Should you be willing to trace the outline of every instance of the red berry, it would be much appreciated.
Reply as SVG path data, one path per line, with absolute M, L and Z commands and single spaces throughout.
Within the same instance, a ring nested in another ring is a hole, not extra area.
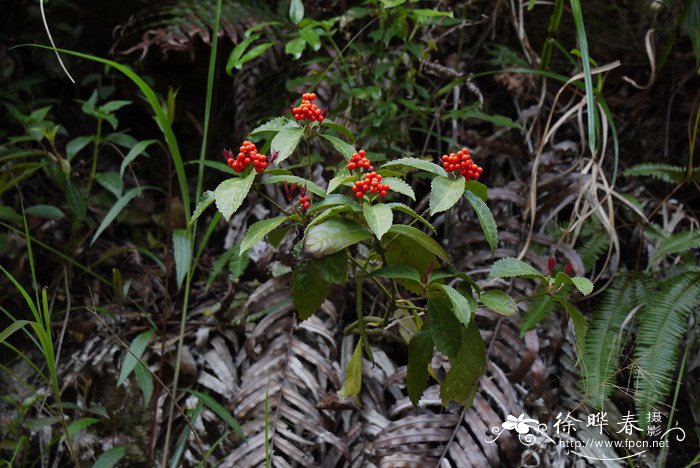
M 355 194 L 356 198 L 360 199 L 361 198 L 365 195 L 364 194 L 362 191 L 357 191 Z

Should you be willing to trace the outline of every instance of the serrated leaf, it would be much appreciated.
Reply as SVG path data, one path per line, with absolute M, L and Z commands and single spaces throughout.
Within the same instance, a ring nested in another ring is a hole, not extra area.
M 312 227 L 307 233 L 304 239 L 304 250 L 309 256 L 317 258 L 334 253 L 349 246 L 365 240 L 369 238 L 370 234 L 364 227 L 353 221 L 345 218 L 336 218 Z
M 460 177 L 454 180 L 447 177 L 439 176 L 434 178 L 431 184 L 430 202 L 429 205 L 431 215 L 445 211 L 451 208 L 459 201 L 464 191 L 464 178 Z
M 452 312 L 450 302 L 444 299 L 428 299 L 428 314 L 430 318 L 430 329 L 433 339 L 438 350 L 449 357 L 454 357 L 459 352 L 462 329 L 461 324 Z
M 274 163 L 278 164 L 285 160 L 294 152 L 300 141 L 303 135 L 303 129 L 299 126 L 289 126 L 281 129 L 273 139 L 271 145 L 271 151 L 278 151 L 279 153 Z
M 122 178 L 125 171 L 129 164 L 142 154 L 145 154 L 145 150 L 152 144 L 157 143 L 157 140 L 154 139 L 138 141 L 129 151 L 122 162 L 120 168 L 120 172 L 119 174 Z
M 186 230 L 178 229 L 173 232 L 173 248 L 176 267 L 176 280 L 178 288 L 180 288 L 189 270 L 192 256 L 192 245 Z
M 342 388 L 338 393 L 338 396 L 345 397 L 358 396 L 361 388 L 362 372 L 362 338 L 361 336 L 350 359 L 347 364 L 345 372 L 345 381 Z
M 480 222 L 481 227 L 486 239 L 490 246 L 492 253 L 494 252 L 498 245 L 498 236 L 496 223 L 491 212 L 486 204 L 476 195 L 470 191 L 464 191 L 465 196 L 472 206 L 475 211 Z
M 281 215 L 277 217 L 269 219 L 261 220 L 251 225 L 248 229 L 240 245 L 240 249 L 243 253 L 248 250 L 263 239 L 268 233 L 275 229 L 289 218 L 285 215 Z
M 582 277 L 570 277 L 562 272 L 560 272 L 555 276 L 554 283 L 555 287 L 562 284 L 570 284 L 575 286 L 584 296 L 590 294 L 593 290 L 594 286 L 592 282 L 586 278 Z
M 251 171 L 247 176 L 243 177 L 229 179 L 224 181 L 218 185 L 214 192 L 217 209 L 221 212 L 225 220 L 228 222 L 233 214 L 238 210 L 247 196 L 253 183 L 256 173 L 255 171 Z
M 289 17 L 291 21 L 295 24 L 299 24 L 304 17 L 304 6 L 302 0 L 291 0 L 290 4 L 289 13 Z
M 327 196 L 323 199 L 318 202 L 312 204 L 308 211 L 310 214 L 321 209 L 328 208 L 336 206 L 347 206 L 354 211 L 361 211 L 360 205 L 354 200 L 346 196 L 337 194 L 332 194 Z
M 449 257 L 443 247 L 436 241 L 423 232 L 411 226 L 403 225 L 394 225 L 388 230 L 388 233 L 407 237 L 416 242 L 426 249 L 451 264 Z
M 416 333 L 411 339 L 408 346 L 408 360 L 406 382 L 409 397 L 413 405 L 417 405 L 427 386 L 429 374 L 428 369 L 432 359 L 434 342 L 428 324 Z
M 496 261 L 492 266 L 488 278 L 526 277 L 527 278 L 545 278 L 534 267 L 516 258 L 506 258 Z
M 488 195 L 488 191 L 487 187 L 483 184 L 474 180 L 470 180 L 465 182 L 465 190 L 469 191 L 473 193 L 483 200 L 482 201 L 486 202 Z
M 456 318 L 466 326 L 468 326 L 475 311 L 476 307 L 472 307 L 466 298 L 451 286 L 442 284 L 444 285 L 438 285 L 442 290 L 446 294 L 452 305 L 452 310 Z
M 403 166 L 424 171 L 445 177 L 447 176 L 446 171 L 440 166 L 430 161 L 412 157 L 406 157 L 387 162 L 383 166 L 384 169 L 388 169 L 392 167 Z
M 352 156 L 356 151 L 355 147 L 338 138 L 331 135 L 321 134 L 320 136 L 331 144 L 346 160 L 350 160 Z
M 289 119 L 285 117 L 277 117 L 263 124 L 251 131 L 249 135 L 253 136 L 269 132 L 279 132 L 283 128 L 291 124 L 296 126 L 296 123 L 294 123 Z
M 292 300 L 301 320 L 305 320 L 312 316 L 322 305 L 329 291 L 329 283 L 322 276 L 316 264 L 312 261 L 305 261 L 300 264 L 294 269 L 292 281 Z
M 500 290 L 493 289 L 481 293 L 479 298 L 483 305 L 496 312 L 503 315 L 514 315 L 517 311 L 517 305 L 513 299 L 506 293 Z
M 296 184 L 300 187 L 306 187 L 308 191 L 321 197 L 325 197 L 327 192 L 311 181 L 301 177 L 290 175 L 271 175 L 262 180 L 262 183 L 268 185 L 282 182 L 286 182 L 289 184 Z
M 138 363 L 146 348 L 155 331 L 152 330 L 148 330 L 136 336 L 132 342 L 129 348 L 130 351 L 126 352 L 119 376 L 117 382 L 117 387 L 123 384 Z
M 450 359 L 450 369 L 441 384 L 440 389 L 440 396 L 444 406 L 448 405 L 449 401 L 454 401 L 467 407 L 471 406 L 477 389 L 478 383 L 485 370 L 486 362 L 486 347 L 475 323 L 471 322 L 469 326 L 462 333 L 461 341 L 458 352 L 455 356 Z
M 435 235 L 437 232 L 431 223 L 417 213 L 409 207 L 404 204 L 398 203 L 388 203 L 387 205 L 393 210 L 399 211 L 409 215 L 415 219 L 419 221 L 431 230 Z
M 357 177 L 350 175 L 338 175 L 329 181 L 327 193 L 329 194 L 336 190 L 339 187 L 348 182 L 354 181 Z
M 348 260 L 346 250 L 342 250 L 333 254 L 322 257 L 315 260 L 317 266 L 321 275 L 328 283 L 335 284 L 343 284 L 347 282 L 348 278 Z
M 393 214 L 391 208 L 385 204 L 381 204 L 372 205 L 368 203 L 364 203 L 363 210 L 364 216 L 370 228 L 374 233 L 377 239 L 381 240 L 382 236 L 391 228 L 393 221 Z
M 401 265 L 391 265 L 380 268 L 371 272 L 367 277 L 373 277 L 377 276 L 390 279 L 406 279 L 420 283 L 421 281 L 420 275 L 416 269 L 410 265 L 405 264 Z
M 415 201 L 415 194 L 413 190 L 410 185 L 403 180 L 399 178 L 393 177 L 387 177 L 382 179 L 382 183 L 388 185 L 392 191 L 405 195 Z
M 98 228 L 93 236 L 90 244 L 92 245 L 100 235 L 122 211 L 133 198 L 141 194 L 144 188 L 140 187 L 136 187 L 128 191 L 120 198 L 119 198 L 107 213 L 98 227 Z

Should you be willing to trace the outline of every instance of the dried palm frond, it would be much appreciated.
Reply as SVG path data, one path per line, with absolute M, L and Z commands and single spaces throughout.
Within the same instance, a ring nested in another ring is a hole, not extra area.
M 165 57 L 171 51 L 188 51 L 193 55 L 193 40 L 198 37 L 206 44 L 210 43 L 215 14 L 215 3 L 202 0 L 191 1 L 175 0 L 161 0 L 155 2 L 151 2 L 138 13 L 131 16 L 128 22 L 114 30 L 118 38 L 112 49 L 124 54 L 140 52 L 141 58 L 145 57 L 151 47 L 156 46 Z M 236 0 L 223 0 L 222 7 L 220 35 L 228 38 L 235 43 L 240 35 L 252 24 L 277 19 L 265 3 Z
M 333 364 L 338 354 L 335 337 L 337 318 L 335 310 L 329 302 L 324 303 L 318 314 L 299 324 L 287 294 L 286 300 L 272 306 L 278 309 L 264 318 L 255 326 L 244 345 L 245 355 L 239 356 L 241 377 L 241 385 L 236 391 L 229 405 L 247 437 L 245 441 L 233 440 L 238 445 L 222 461 L 222 466 L 250 467 L 263 465 L 268 451 L 274 466 L 314 465 L 320 460 L 340 454 L 349 455 L 346 445 L 335 433 L 335 420 L 315 407 L 328 391 L 340 387 L 337 369 Z

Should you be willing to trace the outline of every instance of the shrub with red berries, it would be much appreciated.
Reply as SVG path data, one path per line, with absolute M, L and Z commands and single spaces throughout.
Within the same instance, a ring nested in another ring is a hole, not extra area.
M 365 169 L 371 171 L 375 170 L 374 169 L 370 161 L 366 156 L 366 152 L 363 150 L 358 151 L 360 152 L 354 153 L 351 157 L 350 161 L 347 165 L 347 168 L 351 171 L 357 169 Z
M 479 178 L 483 171 L 483 169 L 474 163 L 467 148 L 463 148 L 456 153 L 452 153 L 448 155 L 443 155 L 441 159 L 443 167 L 447 172 L 458 172 L 468 180 L 475 180 Z
M 387 195 L 387 191 L 390 190 L 390 186 L 385 184 L 381 184 L 382 176 L 373 171 L 364 175 L 364 178 L 355 182 L 353 188 L 356 198 L 360 199 L 364 197 L 365 194 L 370 193 L 375 193 L 383 198 Z
M 311 102 L 316 99 L 316 93 L 306 93 L 302 95 L 302 102 L 299 106 L 292 109 L 292 114 L 297 121 L 305 120 L 322 122 L 324 119 L 321 109 Z
M 259 173 L 264 171 L 268 164 L 268 160 L 267 156 L 259 153 L 258 152 L 255 144 L 249 141 L 244 141 L 239 150 L 238 154 L 235 158 L 231 150 L 224 150 L 224 157 L 231 168 L 238 173 L 242 172 L 252 163 L 255 170 Z

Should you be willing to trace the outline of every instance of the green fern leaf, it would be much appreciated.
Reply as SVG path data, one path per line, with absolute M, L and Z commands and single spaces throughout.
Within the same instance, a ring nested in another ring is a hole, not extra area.
M 683 231 L 669 236 L 659 241 L 658 250 L 649 263 L 653 264 L 658 260 L 665 255 L 672 254 L 679 254 L 687 252 L 693 249 L 700 249 L 700 230 L 693 230 L 689 231 Z
M 605 292 L 589 324 L 586 340 L 583 363 L 584 372 L 582 385 L 588 402 L 594 407 L 601 408 L 605 400 L 610 394 L 614 388 L 620 354 L 626 340 L 624 334 L 627 327 L 623 325 L 628 314 L 638 303 L 638 299 L 643 293 L 643 283 L 637 278 L 631 275 L 619 275 Z
M 651 411 L 668 396 L 672 387 L 674 374 L 677 367 L 678 351 L 687 329 L 689 312 L 700 303 L 700 288 L 698 275 L 684 273 L 668 279 L 660 287 L 649 306 L 645 307 L 639 312 L 638 320 L 641 324 L 635 348 L 636 363 L 634 373 L 637 391 L 635 401 L 640 424 L 645 430 L 648 424 L 647 412 Z
M 681 167 L 668 164 L 658 163 L 642 163 L 634 166 L 628 170 L 624 171 L 623 175 L 628 176 L 648 176 L 672 184 L 681 182 L 685 179 L 686 173 L 686 168 Z

